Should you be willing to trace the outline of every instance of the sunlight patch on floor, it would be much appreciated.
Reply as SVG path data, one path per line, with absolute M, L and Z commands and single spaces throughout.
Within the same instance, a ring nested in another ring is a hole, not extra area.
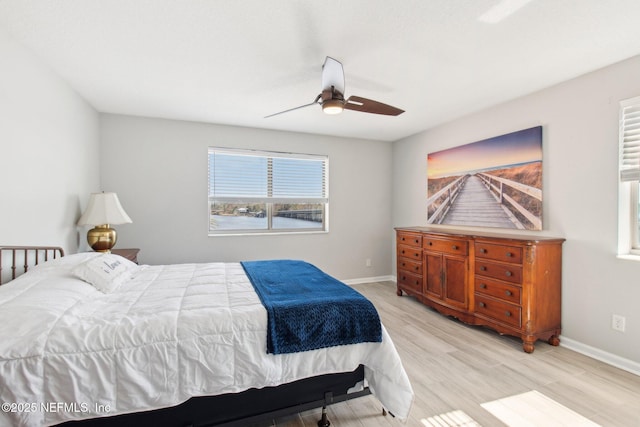
M 481 406 L 510 427 L 545 427 L 562 426 L 599 427 L 599 425 L 537 391 L 533 390 L 522 394 L 512 396 L 481 404 Z
M 422 424 L 427 427 L 482 427 L 461 409 L 453 411 L 430 417 L 425 419 L 421 419 Z

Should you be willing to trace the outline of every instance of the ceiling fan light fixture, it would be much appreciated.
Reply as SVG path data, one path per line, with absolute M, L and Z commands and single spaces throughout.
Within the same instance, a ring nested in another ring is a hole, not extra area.
M 322 92 L 318 94 L 313 102 L 266 116 L 265 118 L 274 116 L 315 105 L 320 105 L 325 114 L 335 115 L 339 114 L 345 109 L 353 111 L 390 116 L 396 116 L 405 112 L 404 110 L 373 100 L 353 95 L 346 99 L 344 96 L 344 71 L 341 63 L 333 58 L 326 57 L 322 70 Z M 505 1 L 534 1 L 532 0 L 502 0 Z
M 332 115 L 339 114 L 343 111 L 343 103 L 341 100 L 335 99 L 331 99 L 333 100 L 327 100 L 322 103 L 322 108 L 324 113 Z

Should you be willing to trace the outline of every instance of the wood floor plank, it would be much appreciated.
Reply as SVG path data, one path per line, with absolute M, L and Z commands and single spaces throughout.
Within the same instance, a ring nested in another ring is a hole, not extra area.
M 556 347 L 537 341 L 533 354 L 524 353 L 520 339 L 501 335 L 487 328 L 467 325 L 438 313 L 408 296 L 397 297 L 393 282 L 379 282 L 352 286 L 373 302 L 400 355 L 415 392 L 415 398 L 409 419 L 405 425 L 389 415 L 382 416 L 380 403 L 372 395 L 332 405 L 329 410 L 331 425 L 336 427 L 395 426 L 423 427 L 438 424 L 430 424 L 431 420 L 451 420 L 455 413 L 470 417 L 477 425 L 485 427 L 500 427 L 505 425 L 480 405 L 484 403 L 535 390 L 604 427 L 640 427 L 640 377 L 562 347 Z M 295 427 L 316 427 L 321 414 L 319 409 L 284 419 L 279 419 L 268 425 Z

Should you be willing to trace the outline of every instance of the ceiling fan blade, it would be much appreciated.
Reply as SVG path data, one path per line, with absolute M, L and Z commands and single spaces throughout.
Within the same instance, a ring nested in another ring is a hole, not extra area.
M 344 109 L 376 114 L 395 116 L 402 114 L 404 110 L 392 106 L 376 101 L 356 96 L 350 96 L 344 104 Z
M 309 106 L 317 104 L 321 97 L 321 94 L 319 94 L 312 103 L 310 103 L 296 107 L 282 111 L 266 116 L 263 118 L 267 118 L 282 114 L 300 109 L 305 108 Z
M 322 68 L 322 91 L 329 89 L 333 86 L 335 90 L 343 94 L 345 93 L 345 80 L 343 66 L 339 61 L 327 56 Z

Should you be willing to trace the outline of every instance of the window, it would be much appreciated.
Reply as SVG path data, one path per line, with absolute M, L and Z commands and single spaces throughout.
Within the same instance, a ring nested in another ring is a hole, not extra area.
M 217 148 L 210 147 L 208 155 L 209 171 L 209 235 L 250 233 L 327 231 L 328 193 L 327 176 L 328 160 L 326 156 Z
M 640 255 L 640 205 L 640 188 L 639 184 L 640 180 L 640 96 L 621 102 L 620 115 L 619 150 L 619 172 L 620 176 L 619 191 L 619 254 L 623 254 Z

